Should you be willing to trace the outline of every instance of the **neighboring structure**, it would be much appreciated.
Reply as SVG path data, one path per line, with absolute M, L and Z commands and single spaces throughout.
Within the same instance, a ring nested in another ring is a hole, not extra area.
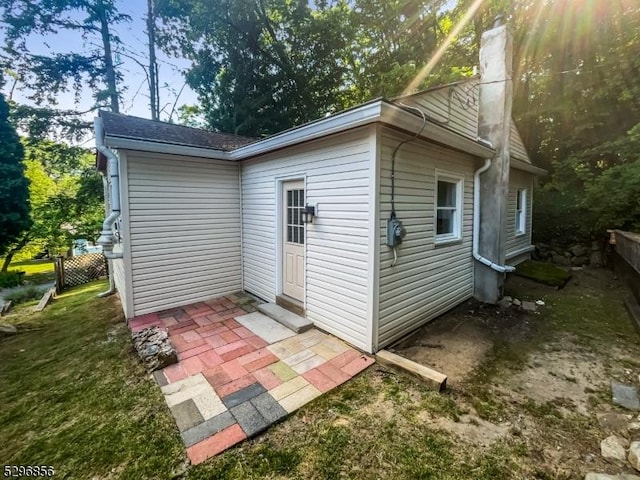
M 370 353 L 390 343 L 477 293 L 485 302 L 499 299 L 506 260 L 514 264 L 528 257 L 531 247 L 531 195 L 534 175 L 545 171 L 532 166 L 511 118 L 510 77 L 489 85 L 500 85 L 504 94 L 483 95 L 484 78 L 496 69 L 504 73 L 509 54 L 487 58 L 480 77 L 390 101 L 382 98 L 259 141 L 102 112 L 96 122 L 99 169 L 107 174 L 110 203 L 100 242 L 112 261 L 112 278 L 128 318 L 244 290 L 267 301 L 296 306 L 317 326 Z M 494 129 L 482 109 L 495 107 L 495 102 L 503 104 L 504 128 Z M 487 32 L 505 46 L 511 41 L 505 26 Z M 478 130 L 485 120 L 492 145 L 479 138 Z M 475 269 L 480 262 L 487 271 Z

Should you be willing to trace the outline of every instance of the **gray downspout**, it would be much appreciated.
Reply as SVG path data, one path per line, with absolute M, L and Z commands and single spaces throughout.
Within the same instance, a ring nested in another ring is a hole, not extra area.
M 118 158 L 114 152 L 104 145 L 104 127 L 101 118 L 96 118 L 94 122 L 96 149 L 108 159 L 108 166 L 107 171 L 110 178 L 110 211 L 103 223 L 101 235 L 96 242 L 103 247 L 103 253 L 109 262 L 109 289 L 97 296 L 104 297 L 114 294 L 116 290 L 113 275 L 113 259 L 122 258 L 122 253 L 113 252 L 113 248 L 115 241 L 112 228 L 120 215 L 119 168 Z

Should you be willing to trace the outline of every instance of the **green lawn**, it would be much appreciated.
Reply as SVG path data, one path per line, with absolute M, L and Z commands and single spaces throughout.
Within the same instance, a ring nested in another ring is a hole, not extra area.
M 585 468 L 581 454 L 599 451 L 598 442 L 607 435 L 599 431 L 594 414 L 561 416 L 559 403 L 541 403 L 505 393 L 508 377 L 526 366 L 528 355 L 545 350 L 563 331 L 590 355 L 600 355 L 617 371 L 608 346 L 613 342 L 630 356 L 638 354 L 637 339 L 621 305 L 619 287 L 609 285 L 611 274 L 603 284 L 598 278 L 560 291 L 547 287 L 515 286 L 511 293 L 530 300 L 543 297 L 551 307 L 531 319 L 541 325 L 528 337 L 506 344 L 498 344 L 469 380 L 441 395 L 412 380 L 375 365 L 353 380 L 314 401 L 262 435 L 197 466 L 189 466 L 176 425 L 163 400 L 161 392 L 136 359 L 115 297 L 100 299 L 95 295 L 106 288 L 106 281 L 95 282 L 66 293 L 40 314 L 29 313 L 22 306 L 9 318 L 13 322 L 26 322 L 36 329 L 0 342 L 0 457 L 5 464 L 54 465 L 58 478 L 85 478 L 304 479 L 360 478 L 365 479 L 442 479 L 579 478 L 584 469 L 611 468 L 597 459 Z M 456 435 L 435 420 L 455 423 L 470 414 L 477 418 L 469 426 L 482 431 L 477 421 L 516 425 L 518 418 L 526 418 L 530 429 L 524 433 L 508 433 L 483 447 Z M 545 455 L 547 443 L 550 451 L 568 455 L 566 472 L 555 471 Z M 593 391 L 594 405 L 608 401 L 606 391 Z M 623 370 L 640 368 L 640 364 L 625 364 Z M 555 449 L 558 441 L 564 446 L 562 452 Z
M 24 280 L 25 280 L 35 285 L 49 282 L 55 280 L 55 276 L 54 263 L 49 260 L 28 260 L 30 261 L 12 262 L 7 270 L 12 271 L 21 271 L 25 272 Z

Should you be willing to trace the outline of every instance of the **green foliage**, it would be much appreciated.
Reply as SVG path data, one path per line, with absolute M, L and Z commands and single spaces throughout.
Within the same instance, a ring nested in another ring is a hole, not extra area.
M 21 285 L 23 281 L 23 279 L 25 272 L 21 271 L 10 271 L 6 272 L 0 272 L 0 289 L 6 288 L 10 288 Z
M 8 248 L 31 224 L 29 216 L 29 200 L 28 181 L 25 175 L 22 160 L 24 152 L 15 129 L 9 120 L 9 109 L 4 96 L 0 95 L 0 180 L 0 229 L 0 255 L 4 254 Z
M 531 279 L 547 285 L 558 287 L 563 287 L 571 277 L 570 273 L 554 265 L 548 263 L 530 260 L 529 260 L 517 265 L 515 273 L 516 275 Z
M 46 140 L 32 140 L 24 140 L 26 177 L 30 180 L 29 189 L 32 225 L 11 246 L 10 253 L 15 254 L 24 249 L 31 252 L 47 251 L 52 255 L 63 253 L 70 247 L 73 238 L 85 238 L 93 241 L 98 237 L 104 213 L 102 180 L 93 167 L 93 155 L 86 149 Z
M 33 287 L 24 288 L 6 295 L 4 295 L 5 300 L 11 301 L 15 305 L 39 299 L 44 295 L 45 290 L 32 286 Z

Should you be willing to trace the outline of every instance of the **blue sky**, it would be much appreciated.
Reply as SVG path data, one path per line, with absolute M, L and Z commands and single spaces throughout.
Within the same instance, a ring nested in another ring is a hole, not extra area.
M 131 22 L 114 26 L 114 33 L 118 35 L 123 43 L 124 51 L 115 57 L 123 76 L 123 81 L 119 86 L 125 88 L 121 106 L 121 113 L 150 118 L 148 94 L 148 90 L 143 69 L 126 55 L 136 56 L 140 62 L 146 65 L 147 52 L 145 26 L 146 2 L 141 0 L 132 0 L 128 1 L 118 0 L 116 4 L 120 12 L 131 16 Z M 184 59 L 169 58 L 158 50 L 161 106 L 161 119 L 166 120 L 178 93 L 185 83 L 181 72 L 189 68 L 190 62 Z M 82 51 L 86 45 L 79 34 L 64 31 L 54 35 L 42 36 L 34 35 L 29 38 L 28 45 L 32 52 L 43 54 Z M 93 106 L 92 92 L 85 88 L 77 100 L 72 91 L 60 94 L 58 98 L 59 108 L 84 110 Z M 186 85 L 178 100 L 177 105 L 197 103 L 196 94 Z M 14 92 L 14 100 L 23 103 L 30 103 L 26 98 L 27 92 Z M 0 29 L 0 42 L 4 43 L 4 37 Z M 87 43 L 96 42 L 98 39 L 88 39 Z

